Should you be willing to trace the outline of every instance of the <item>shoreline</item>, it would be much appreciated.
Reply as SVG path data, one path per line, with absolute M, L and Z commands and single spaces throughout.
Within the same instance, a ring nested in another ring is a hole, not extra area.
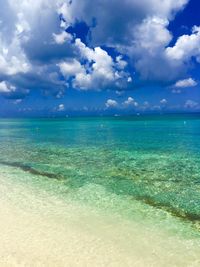
M 94 208 L 73 201 L 68 203 L 44 190 L 33 187 L 29 182 L 25 183 L 13 183 L 14 179 L 10 179 L 8 173 L 4 172 L 0 177 L 0 226 L 2 230 L 0 237 L 0 266 L 92 266 L 190 266 L 199 266 L 200 262 L 198 258 L 200 250 L 200 240 L 196 239 L 186 239 L 177 235 L 173 235 L 159 229 L 154 229 L 148 224 L 141 224 L 137 221 L 129 220 L 113 214 L 108 215 Z

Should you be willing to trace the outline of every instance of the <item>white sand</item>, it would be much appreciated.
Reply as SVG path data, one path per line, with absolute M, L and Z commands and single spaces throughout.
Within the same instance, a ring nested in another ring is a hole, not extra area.
M 44 191 L 36 191 L 29 185 L 14 184 L 5 173 L 0 179 L 0 266 L 49 266 L 59 266 L 108 267 L 116 266 L 120 267 L 127 266 L 192 266 L 200 266 L 200 248 L 198 240 L 185 240 L 176 236 L 170 236 L 165 232 L 157 232 L 149 227 L 135 222 L 129 221 L 113 215 L 104 215 L 86 206 L 73 202 L 68 203 L 58 199 Z

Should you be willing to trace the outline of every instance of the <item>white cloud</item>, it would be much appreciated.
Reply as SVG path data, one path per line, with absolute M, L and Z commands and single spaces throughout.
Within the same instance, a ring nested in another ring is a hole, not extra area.
M 178 88 L 193 87 L 194 87 L 198 84 L 197 83 L 194 79 L 191 78 L 187 78 L 189 79 L 185 79 L 177 81 L 174 86 Z
M 86 73 L 86 70 L 84 65 L 81 65 L 81 63 L 75 59 L 74 59 L 63 62 L 58 64 L 58 65 L 62 74 L 67 80 L 71 78 L 72 76 L 72 83 L 73 87 L 78 88 L 84 90 L 84 89 L 87 90 L 91 87 L 92 82 L 91 79 L 91 75 Z
M 135 107 L 139 106 L 138 105 L 138 101 L 137 103 L 132 97 L 128 97 L 128 98 L 125 102 L 124 100 L 124 105 L 128 107 L 130 106 Z
M 7 85 L 5 81 L 1 81 L 3 82 L 0 82 L 0 92 L 9 92 L 8 86 Z
M 71 41 L 73 37 L 71 37 L 73 36 L 65 31 L 64 31 L 59 34 L 57 34 L 53 33 L 53 37 L 55 42 L 58 44 L 63 44 L 63 43 Z
M 20 78 L 25 73 L 29 72 L 39 79 L 44 80 L 52 71 L 58 74 L 57 80 L 49 80 L 49 82 L 58 87 L 60 92 L 59 74 L 58 69 L 66 79 L 65 84 L 74 88 L 84 90 L 93 89 L 97 90 L 106 89 L 124 90 L 132 84 L 132 74 L 127 70 L 135 69 L 143 80 L 149 80 L 166 82 L 180 80 L 186 74 L 191 58 L 195 57 L 200 63 L 199 43 L 200 37 L 200 27 L 194 27 L 191 35 L 180 36 L 173 47 L 168 47 L 173 37 L 168 28 L 170 22 L 174 19 L 175 15 L 185 7 L 189 0 L 123 0 L 110 1 L 106 0 L 75 0 L 71 1 L 63 0 L 0 0 L 1 4 L 0 17 L 1 22 L 0 27 L 0 74 L 11 76 L 19 74 Z M 90 38 L 87 38 L 87 46 L 79 39 L 72 41 L 75 37 L 65 31 L 67 27 L 73 26 L 78 22 L 84 22 L 89 26 Z M 116 57 L 110 55 L 105 47 L 109 47 L 116 52 Z M 49 87 L 45 84 L 45 88 Z
M 120 55 L 116 57 L 116 60 L 118 68 L 123 70 L 127 65 L 127 63 L 124 59 L 123 61 L 123 57 Z
M 118 102 L 116 100 L 108 99 L 105 104 L 107 108 L 113 108 L 118 106 Z
M 167 29 L 169 22 L 167 19 L 159 18 L 161 17 L 157 17 L 153 16 L 155 17 L 149 17 L 145 19 L 144 20 L 141 24 L 136 27 L 136 31 L 134 35 L 135 35 L 136 43 L 138 52 L 144 51 L 151 55 L 155 55 L 156 54 L 161 50 L 171 41 L 172 37 L 170 33 Z
M 84 72 L 84 68 L 83 67 L 80 63 L 80 62 L 75 59 L 71 59 L 64 61 L 58 64 L 59 67 L 62 74 L 66 77 L 75 76 L 80 73 Z
M 2 38 L 0 34 L 0 74 L 13 75 L 17 74 L 18 73 L 25 73 L 29 71 L 30 67 L 30 65 L 26 57 L 26 56 L 20 46 L 20 42 L 17 36 L 14 36 L 14 37 L 10 44 L 4 44 L 3 38 Z
M 95 1 L 85 0 L 80 2 L 79 0 L 74 0 L 68 3 L 64 3 L 58 12 L 63 14 L 67 25 L 71 25 L 75 23 L 76 20 L 85 21 L 89 25 L 94 25 L 94 18 L 96 19 L 97 23 L 96 27 L 91 28 L 92 37 L 95 44 L 99 44 L 110 45 L 122 44 L 123 41 L 130 45 L 130 40 L 134 31 L 134 27 L 142 22 L 146 18 L 155 16 L 167 20 L 171 20 L 177 12 L 184 8 L 185 4 L 187 4 L 188 0 L 140 0 L 142 1 L 134 0 L 126 0 L 122 2 L 121 0 L 115 0 L 114 2 L 105 0 L 93 0 Z M 118 25 L 118 30 L 114 31 L 115 26 Z
M 79 50 L 82 57 L 92 63 L 91 72 L 91 80 L 97 80 L 102 79 L 106 81 L 110 82 L 114 81 L 115 77 L 114 68 L 113 69 L 114 63 L 112 57 L 108 55 L 106 51 L 99 47 L 95 47 L 94 49 L 89 48 L 83 43 L 82 43 L 80 39 L 76 39 L 76 45 Z
M 63 27 L 65 29 L 71 25 L 75 22 L 75 18 L 73 13 L 71 9 L 71 6 L 70 1 L 66 2 L 67 1 L 60 1 L 60 4 L 57 10 L 58 14 L 62 14 L 64 18 L 65 19 L 61 21 L 61 27 Z
M 127 82 L 130 83 L 132 82 L 132 78 L 130 77 L 128 77 Z
M 65 109 L 65 108 L 64 104 L 61 104 L 59 105 L 57 110 L 60 111 L 64 111 Z
M 160 103 L 163 105 L 166 105 L 168 101 L 166 99 L 162 99 L 161 101 L 160 99 Z
M 72 82 L 72 86 L 79 89 L 83 90 L 94 89 L 98 90 L 115 85 L 117 87 L 123 87 L 127 82 L 131 82 L 130 74 L 124 71 L 124 69 L 127 65 L 126 61 L 122 60 L 121 56 L 116 57 L 116 63 L 113 59 L 106 51 L 99 47 L 91 48 L 87 47 L 80 39 L 75 39 L 75 47 L 77 50 L 79 56 L 77 59 L 67 60 L 58 64 L 59 67 L 62 74 L 68 79 L 73 76 Z
M 0 93 L 7 93 L 5 94 L 9 93 L 14 92 L 16 91 L 16 87 L 4 81 L 0 82 Z
M 66 21 L 67 25 L 72 25 L 77 21 L 83 21 L 91 26 L 91 43 L 94 47 L 103 46 L 109 46 L 114 48 L 119 52 L 126 55 L 131 59 L 131 63 L 136 69 L 144 80 L 165 81 L 173 81 L 181 76 L 187 68 L 183 61 L 176 65 L 173 59 L 168 56 L 166 49 L 173 37 L 168 28 L 170 21 L 174 19 L 176 13 L 183 9 L 189 0 L 146 0 L 138 1 L 139 0 L 126 1 L 116 0 L 114 3 L 106 0 L 96 0 L 92 2 L 88 0 L 82 1 L 75 0 L 68 4 L 64 4 L 62 13 Z M 119 69 L 124 67 L 126 64 L 120 56 L 115 59 Z M 87 57 L 91 57 L 91 51 L 87 50 Z M 114 31 L 115 26 L 118 25 L 118 30 Z M 94 17 L 97 23 L 94 27 Z M 113 15 L 113 10 L 115 11 Z
M 183 65 L 179 66 L 175 65 L 170 59 L 166 57 L 165 50 L 168 45 L 172 39 L 172 35 L 167 28 L 169 24 L 169 20 L 165 17 L 155 16 L 149 16 L 142 21 L 139 25 L 135 26 L 135 31 L 133 35 L 134 39 L 133 41 L 133 45 L 128 47 L 128 52 L 131 58 L 136 69 L 144 80 L 162 81 L 163 82 L 172 81 L 181 75 L 183 71 Z
M 198 109 L 199 107 L 199 103 L 198 103 L 195 101 L 191 100 L 187 100 L 185 103 L 184 107 L 188 109 Z
M 190 35 L 184 35 L 180 37 L 179 37 L 177 41 L 173 47 L 169 47 L 166 49 L 166 53 L 167 57 L 171 60 L 177 61 L 186 62 L 192 58 L 190 57 L 196 57 L 197 60 L 199 60 L 200 54 L 200 27 L 194 26 L 192 30 L 192 34 Z

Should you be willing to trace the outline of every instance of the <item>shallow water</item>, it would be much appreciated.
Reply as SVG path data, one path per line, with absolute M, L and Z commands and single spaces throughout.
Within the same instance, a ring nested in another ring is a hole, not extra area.
M 107 263 L 100 261 L 101 253 L 97 256 L 98 260 L 96 263 L 88 259 L 87 266 L 108 266 L 108 262 L 113 266 L 144 266 L 198 266 L 200 258 L 200 156 L 200 117 L 191 115 L 171 115 L 169 116 L 153 116 L 126 118 L 92 118 L 4 120 L 0 120 L 0 156 L 1 176 L 7 177 L 5 185 L 1 190 L 10 191 L 3 199 L 15 206 L 17 201 L 18 209 L 28 213 L 27 218 L 32 214 L 37 217 L 42 215 L 47 222 L 55 219 L 54 227 L 70 227 L 75 223 L 80 232 L 92 233 L 96 239 L 101 241 L 102 253 L 106 253 L 103 247 L 117 245 L 113 251 L 113 258 L 118 252 L 121 256 L 115 263 L 109 258 Z M 97 241 L 91 242 L 86 251 L 98 245 Z M 84 255 L 78 265 L 70 263 L 74 266 L 86 266 L 82 263 Z M 121 255 L 118 250 L 126 250 Z M 59 229 L 58 234 L 65 236 Z M 127 260 L 122 265 L 122 258 Z

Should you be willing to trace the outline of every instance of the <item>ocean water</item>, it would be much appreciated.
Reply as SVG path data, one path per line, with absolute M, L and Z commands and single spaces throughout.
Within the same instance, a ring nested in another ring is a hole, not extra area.
M 80 212 L 76 223 L 93 232 L 96 228 L 102 229 L 101 236 L 103 231 L 107 233 L 106 226 L 100 227 L 99 221 L 103 222 L 110 218 L 109 225 L 112 229 L 112 221 L 121 220 L 126 221 L 129 225 L 122 228 L 118 234 L 121 238 L 126 237 L 127 244 L 130 237 L 130 247 L 138 249 L 140 240 L 143 240 L 143 244 L 150 241 L 152 232 L 161 237 L 157 239 L 157 257 L 148 258 L 149 266 L 199 266 L 200 262 L 200 115 L 172 115 L 105 118 L 29 119 L 0 119 L 0 160 L 1 176 L 9 177 L 9 182 L 7 198 L 11 199 L 12 195 L 16 195 L 16 199 L 22 210 L 24 209 L 43 214 L 53 214 L 62 219 L 63 225 L 68 219 L 62 214 L 68 213 L 73 218 L 73 212 L 77 214 L 77 208 L 65 209 L 63 204 L 59 214 L 56 205 L 57 201 L 68 204 L 86 208 L 98 213 L 98 219 L 93 220 Z M 116 235 L 114 231 L 110 239 L 124 246 L 120 238 L 116 241 Z M 25 194 L 27 188 L 35 197 L 28 201 L 28 193 Z M 162 243 L 169 238 L 176 237 L 178 241 L 168 240 L 167 245 Z M 119 263 L 111 266 L 134 266 L 117 262 Z M 138 243 L 133 245 L 133 234 Z M 106 262 L 105 265 L 96 264 L 98 266 L 109 266 Z M 138 230 L 131 234 L 134 227 Z M 51 207 L 47 205 L 55 200 Z M 159 250 L 163 245 L 163 253 Z M 159 257 L 164 260 L 159 263 Z M 47 201 L 49 195 L 51 200 Z

